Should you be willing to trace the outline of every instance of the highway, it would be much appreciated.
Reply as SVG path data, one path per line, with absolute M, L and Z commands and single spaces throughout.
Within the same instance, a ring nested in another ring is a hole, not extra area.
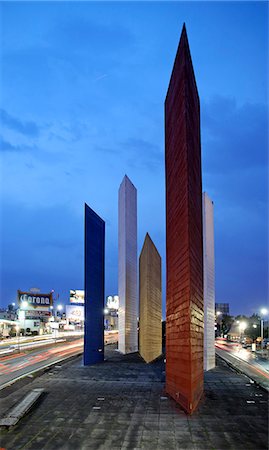
M 218 355 L 234 366 L 236 368 L 244 373 L 252 379 L 262 385 L 265 389 L 269 390 L 269 360 L 263 357 L 257 353 L 251 351 L 251 349 L 242 348 L 241 344 L 237 343 L 229 342 L 220 338 L 215 340 L 216 354 Z
M 58 334 L 57 340 L 51 335 L 32 337 L 26 337 L 20 338 L 19 343 L 17 339 L 11 339 L 2 341 L 0 345 L 0 390 L 19 379 L 28 375 L 35 371 L 46 367 L 68 357 L 83 353 L 84 338 L 82 332 L 74 332 L 68 333 L 64 332 Z M 118 331 L 105 331 L 104 336 L 105 345 L 117 342 L 118 338 Z
M 83 338 L 69 338 L 69 341 L 65 340 L 63 343 L 61 338 L 60 342 L 47 345 L 32 350 L 28 350 L 22 346 L 20 353 L 16 353 L 0 357 L 0 389 L 2 389 L 13 382 L 22 377 L 28 375 L 37 370 L 44 368 L 49 365 L 71 356 L 79 354 L 83 352 Z

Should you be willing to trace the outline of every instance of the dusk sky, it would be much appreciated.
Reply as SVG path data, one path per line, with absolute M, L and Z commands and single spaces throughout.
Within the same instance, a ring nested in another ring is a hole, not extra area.
M 267 192 L 268 158 L 268 5 L 264 2 L 197 2 L 133 2 L 73 2 L 1 2 L 1 9 L 1 169 L 1 307 L 16 300 L 17 289 L 26 290 L 38 286 L 44 293 L 54 289 L 60 296 L 59 303 L 69 303 L 69 289 L 83 289 L 84 202 L 106 221 L 106 295 L 117 294 L 117 275 L 118 189 L 124 175 L 128 175 L 138 190 L 138 250 L 139 254 L 147 231 L 163 257 L 163 284 L 165 288 L 165 200 L 164 155 L 164 102 L 183 23 L 186 25 L 201 105 L 201 120 L 203 188 L 215 203 L 216 302 L 229 302 L 231 314 L 253 314 L 268 303 L 267 229 L 268 225 Z M 165 313 L 165 292 L 163 298 L 163 317 Z

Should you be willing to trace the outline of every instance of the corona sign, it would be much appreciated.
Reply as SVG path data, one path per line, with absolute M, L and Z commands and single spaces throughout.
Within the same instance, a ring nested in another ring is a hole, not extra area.
M 34 308 L 39 307 L 48 307 L 52 305 L 52 293 L 46 294 L 36 293 L 36 294 L 32 292 L 23 292 L 19 290 L 18 291 L 18 301 L 19 305 L 23 304 L 21 303 L 26 301 L 29 306 L 33 306 Z

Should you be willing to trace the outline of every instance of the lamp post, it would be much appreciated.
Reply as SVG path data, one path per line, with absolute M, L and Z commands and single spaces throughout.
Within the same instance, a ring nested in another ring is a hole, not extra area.
M 20 341 L 19 339 L 20 335 L 19 330 L 20 332 L 20 327 L 18 323 L 15 328 L 16 328 L 17 341 L 18 349 L 18 353 L 20 353 Z
M 56 343 L 56 321 L 58 324 L 58 321 L 56 320 L 58 316 L 58 311 L 62 311 L 63 307 L 60 303 L 58 306 L 57 304 L 57 311 L 55 316 L 54 316 L 55 318 L 54 329 L 55 345 Z
M 22 301 L 20 307 L 18 309 L 20 323 L 23 319 L 23 325 L 24 335 L 26 334 L 25 325 L 25 310 L 28 306 L 28 302 L 26 301 Z M 23 317 L 22 319 L 22 314 L 20 313 L 23 313 Z
M 261 315 L 261 344 L 262 346 L 263 336 L 263 316 L 267 314 L 267 310 L 266 308 L 262 308 L 260 311 Z

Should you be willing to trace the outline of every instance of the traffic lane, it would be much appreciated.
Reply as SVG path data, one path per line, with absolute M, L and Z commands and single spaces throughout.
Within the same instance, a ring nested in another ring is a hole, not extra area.
M 0 358 L 0 387 L 5 384 L 36 370 L 44 368 L 51 363 L 56 362 L 60 359 L 75 355 L 83 352 L 83 338 L 74 342 L 67 342 L 69 343 L 55 345 L 48 349 L 48 347 L 30 352 L 23 352 L 18 354 Z
M 257 362 L 252 360 L 246 361 L 238 357 L 233 353 L 226 350 L 220 348 L 216 345 L 216 354 L 232 365 L 232 366 L 252 379 L 268 391 L 269 391 L 269 375 L 267 371 Z
M 268 372 L 269 372 L 269 361 L 260 355 L 255 352 L 252 352 L 250 348 L 243 348 L 241 344 L 227 341 L 226 340 L 216 339 L 215 344 L 216 348 L 218 348 L 227 352 L 228 352 L 238 358 L 242 359 L 242 360 L 251 364 L 258 365 Z
M 0 351 L 3 349 L 13 347 L 14 345 L 17 346 L 19 342 L 20 347 L 21 346 L 25 344 L 44 342 L 52 340 L 55 341 L 55 335 L 53 334 L 46 334 L 48 335 L 40 336 L 27 336 L 29 337 L 22 336 L 14 338 L 0 342 Z M 74 339 L 80 339 L 83 335 L 83 333 L 76 334 L 66 333 L 61 333 L 63 332 L 57 334 L 56 340 L 60 339 L 64 339 L 67 341 Z
M 82 338 L 79 336 L 68 336 L 66 337 L 62 337 L 52 338 L 52 337 L 42 340 L 26 342 L 18 342 L 14 343 L 7 348 L 1 348 L 0 351 L 0 358 L 9 354 L 13 354 L 18 353 L 18 350 L 23 351 L 30 350 L 44 346 L 50 346 L 53 344 L 63 342 L 70 342 Z
M 18 341 L 18 338 L 20 343 L 29 342 L 35 342 L 42 341 L 48 339 L 55 339 L 55 334 L 53 333 L 49 333 L 51 334 L 46 334 L 42 336 L 38 335 L 39 336 L 24 336 L 8 338 L 4 339 L 0 341 L 0 348 L 9 348 L 11 344 L 12 345 L 17 345 Z M 79 338 L 84 335 L 84 332 L 78 331 L 71 331 L 73 332 L 67 331 L 59 331 L 58 334 L 58 338 L 75 338 L 73 339 Z

